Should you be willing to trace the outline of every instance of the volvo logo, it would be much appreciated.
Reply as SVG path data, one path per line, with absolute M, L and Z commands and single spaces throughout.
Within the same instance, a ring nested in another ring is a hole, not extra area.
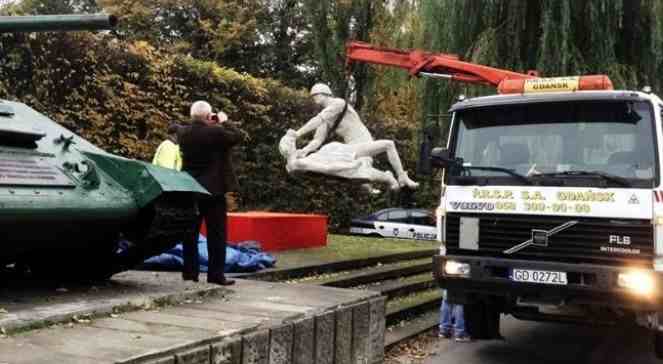
M 453 210 L 461 210 L 484 211 L 491 211 L 495 209 L 495 203 L 489 202 L 471 202 L 455 201 L 451 201 L 450 204 Z
M 570 221 L 565 223 L 550 230 L 532 229 L 530 234 L 532 234 L 530 239 L 524 242 L 503 251 L 504 254 L 512 254 L 517 252 L 531 245 L 543 247 L 547 247 L 549 238 L 551 236 L 567 229 L 577 224 L 579 221 Z

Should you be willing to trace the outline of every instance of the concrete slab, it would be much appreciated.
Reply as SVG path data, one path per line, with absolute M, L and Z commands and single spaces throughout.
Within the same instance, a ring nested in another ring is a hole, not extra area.
M 260 331 L 249 334 L 243 337 L 242 342 L 243 349 L 242 354 L 242 364 L 268 364 L 269 354 L 269 331 L 265 330 Z
M 45 364 L 60 363 L 83 364 L 95 363 L 104 364 L 112 364 L 113 360 L 101 360 L 97 358 L 85 356 L 77 356 L 58 353 L 52 350 L 29 343 L 19 339 L 5 338 L 0 341 L 4 344 L 0 346 L 0 363 L 23 364 Z
M 115 275 L 111 280 L 94 285 L 75 284 L 71 283 L 65 286 L 51 282 L 18 281 L 4 282 L 0 290 L 0 326 L 9 332 L 31 328 L 39 328 L 55 323 L 70 322 L 74 316 L 107 315 L 114 312 L 154 306 L 155 304 L 174 303 L 197 299 L 201 297 L 218 294 L 223 295 L 227 290 L 218 286 L 181 280 L 181 273 L 171 272 L 155 272 L 131 271 Z M 206 279 L 203 275 L 201 282 Z
M 386 302 L 386 297 L 382 296 L 383 297 L 374 298 L 369 301 L 369 307 L 370 315 L 369 319 L 370 323 L 369 329 L 370 341 L 370 348 L 369 353 L 372 359 L 372 364 L 381 364 L 384 360 L 385 324 L 385 320 L 377 319 L 378 318 L 385 318 Z
M 369 342 L 370 338 L 370 316 L 369 303 L 365 302 L 352 306 L 351 308 L 353 312 L 353 331 L 352 335 L 353 339 L 352 352 L 352 363 L 357 364 L 368 364 L 370 348 Z
M 156 335 L 127 333 L 111 330 L 82 326 L 71 328 L 59 328 L 40 330 L 25 335 L 21 335 L 24 342 L 49 350 L 57 354 L 94 358 L 94 361 L 106 362 L 119 360 L 127 357 L 138 351 L 150 351 L 156 348 L 168 347 L 180 343 L 182 339 L 161 337 Z M 0 343 L 0 351 L 4 351 L 4 343 Z
M 179 315 L 195 318 L 199 318 L 215 320 L 235 322 L 244 324 L 248 322 L 259 324 L 267 320 L 265 317 L 248 315 L 238 315 L 235 313 L 227 312 L 218 310 L 218 306 L 214 305 L 212 301 L 205 305 L 197 306 L 178 306 L 173 312 Z
M 286 324 L 281 326 L 270 328 L 270 341 L 269 364 L 292 364 L 294 332 L 294 328 L 292 324 Z
M 306 319 L 301 319 L 293 322 L 294 330 L 293 360 L 293 364 L 305 364 L 314 363 L 315 351 L 315 323 L 314 319 L 308 318 Z
M 359 290 L 350 290 L 341 288 L 331 287 L 329 291 L 322 291 L 312 290 L 305 295 L 301 295 L 299 290 L 283 290 L 278 284 L 274 283 L 264 286 L 264 282 L 256 281 L 243 281 L 240 287 L 241 291 L 241 296 L 248 298 L 255 298 L 257 295 L 270 302 L 281 303 L 286 303 L 302 305 L 315 306 L 321 304 L 326 307 L 335 304 L 348 304 L 353 303 L 353 299 L 358 300 L 363 300 L 366 296 L 366 292 Z M 305 286 L 302 284 L 292 284 L 289 286 L 300 287 Z M 376 293 L 375 298 L 380 294 Z
M 177 364 L 176 362 L 176 358 L 172 356 L 171 357 L 152 359 L 154 360 L 149 360 L 144 364 Z
M 192 305 L 188 305 L 184 308 L 180 307 L 182 313 L 190 310 L 191 316 L 198 317 L 205 317 L 208 311 L 212 315 L 223 315 L 225 320 L 230 321 L 244 323 L 248 322 L 261 323 L 268 321 L 273 318 L 278 317 L 287 317 L 291 315 L 290 313 L 279 312 L 278 316 L 273 315 L 270 311 L 266 310 L 261 311 L 248 309 L 242 310 L 242 307 L 213 305 L 194 304 Z
M 352 310 L 349 306 L 336 311 L 335 342 L 335 364 L 352 364 Z
M 242 346 L 242 338 L 234 338 L 232 339 L 226 339 L 220 342 L 211 345 L 211 364 L 241 364 Z
M 123 315 L 124 319 L 134 321 L 151 324 L 163 324 L 183 328 L 202 329 L 220 335 L 229 335 L 240 332 L 243 329 L 251 328 L 258 325 L 248 323 L 244 324 L 228 321 L 215 320 L 207 318 L 189 317 L 185 315 L 181 315 L 176 311 L 168 310 L 157 312 L 148 311 L 144 312 L 134 312 Z
M 358 357 L 367 358 L 371 331 L 381 326 L 371 323 L 371 311 L 374 319 L 380 307 L 370 310 L 369 300 L 375 300 L 376 293 L 367 291 L 349 291 L 332 288 L 307 285 L 294 285 L 238 280 L 238 284 L 227 291 L 217 291 L 209 296 L 188 290 L 194 299 L 177 300 L 175 305 L 150 305 L 151 309 L 88 318 L 49 327 L 17 333 L 0 340 L 0 363 L 53 363 L 180 364 L 184 363 L 199 364 L 265 364 L 270 363 L 333 364 L 335 356 L 346 358 L 338 364 L 347 363 L 346 352 Z M 342 353 L 336 354 L 334 341 L 342 341 Z M 360 335 L 359 344 L 355 348 L 354 339 Z M 26 311 L 35 312 L 33 306 Z M 359 318 L 359 325 L 353 322 Z M 37 325 L 48 325 L 44 322 Z
M 198 347 L 177 353 L 175 355 L 175 360 L 177 364 L 209 364 L 210 360 L 210 345 L 203 345 Z
M 196 340 L 201 340 L 209 337 L 214 331 L 164 324 L 166 323 L 144 322 L 126 319 L 121 316 L 114 318 L 109 318 L 93 320 L 90 324 L 91 327 L 95 327 L 105 329 L 115 330 L 127 333 L 144 334 L 157 335 L 165 337 L 179 338 L 186 337 Z
M 334 364 L 335 341 L 334 343 L 335 335 L 335 312 L 326 312 L 315 317 L 315 363 L 320 364 Z

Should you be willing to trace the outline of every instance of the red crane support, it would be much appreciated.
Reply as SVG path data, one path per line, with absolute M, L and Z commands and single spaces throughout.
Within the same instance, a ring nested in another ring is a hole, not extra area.
M 356 61 L 406 68 L 411 75 L 416 76 L 422 73 L 435 75 L 458 81 L 491 85 L 497 87 L 504 79 L 530 79 L 539 77 L 534 73 L 526 74 L 460 61 L 456 55 L 430 53 L 419 50 L 406 51 L 395 49 L 378 47 L 362 42 L 349 42 L 346 46 L 346 59 L 348 65 Z
M 412 50 L 408 51 L 374 46 L 363 42 L 349 42 L 346 46 L 346 65 L 348 66 L 354 62 L 362 62 L 399 67 L 407 70 L 413 76 L 425 75 L 435 77 L 445 78 L 457 81 L 495 86 L 499 93 L 521 93 L 527 88 L 526 83 L 530 80 L 538 79 L 544 82 L 553 83 L 565 82 L 559 80 L 539 79 L 537 71 L 529 71 L 525 74 L 462 61 L 456 55 L 430 53 L 419 50 Z M 574 90 L 603 90 L 612 89 L 612 83 L 606 75 L 592 75 L 590 76 L 572 77 L 571 86 Z

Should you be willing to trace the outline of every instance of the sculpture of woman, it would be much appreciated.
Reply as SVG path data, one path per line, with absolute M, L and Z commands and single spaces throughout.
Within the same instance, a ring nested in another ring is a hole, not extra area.
M 410 179 L 403 167 L 394 142 L 390 140 L 374 140 L 372 136 L 353 107 L 340 98 L 334 98 L 330 88 L 326 85 L 318 83 L 311 88 L 311 95 L 315 103 L 322 106 L 323 110 L 310 120 L 297 131 L 291 130 L 282 138 L 279 146 L 281 153 L 287 160 L 287 172 L 306 171 L 321 173 L 351 179 L 359 179 L 385 183 L 395 190 L 405 187 L 415 189 L 419 184 Z M 382 153 L 386 153 L 390 164 L 396 174 L 396 179 L 391 172 L 379 171 L 372 166 L 373 157 Z M 296 150 L 296 139 L 308 134 L 315 131 L 313 139 L 302 149 Z M 342 138 L 343 143 L 337 142 L 326 143 L 330 133 L 335 133 Z

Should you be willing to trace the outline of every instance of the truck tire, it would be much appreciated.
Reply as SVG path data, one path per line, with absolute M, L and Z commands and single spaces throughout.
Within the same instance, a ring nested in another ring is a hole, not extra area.
M 479 302 L 465 305 L 464 310 L 466 328 L 469 334 L 473 339 L 482 340 L 502 339 L 500 332 L 500 312 L 496 309 L 484 302 Z
M 657 331 L 656 332 L 655 330 L 653 339 L 654 351 L 658 359 L 663 359 L 663 332 Z

